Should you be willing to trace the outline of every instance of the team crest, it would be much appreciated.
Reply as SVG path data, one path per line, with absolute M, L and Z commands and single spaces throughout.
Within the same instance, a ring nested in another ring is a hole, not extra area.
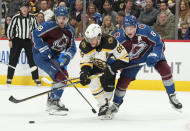
M 83 48 L 86 48 L 86 43 L 83 41 L 81 44 Z
M 139 56 L 143 54 L 140 54 L 147 48 L 147 44 L 143 41 L 141 41 L 137 44 L 133 44 L 132 47 L 131 51 L 130 51 L 129 55 L 131 59 L 135 59 L 141 57 Z
M 109 37 L 111 38 L 108 38 L 108 43 L 111 44 L 113 43 L 113 37 Z
M 53 43 L 52 49 L 54 50 L 61 51 L 65 49 L 66 49 L 66 48 L 70 41 L 69 42 L 69 37 L 64 34 L 63 33 L 62 37 L 55 41 Z
M 120 36 L 120 33 L 118 32 L 114 34 L 114 38 L 116 38 Z
M 138 26 L 140 29 L 144 29 L 146 26 L 147 25 L 141 24 Z
M 119 5 L 120 9 L 123 9 L 124 5 L 124 3 L 122 3 Z

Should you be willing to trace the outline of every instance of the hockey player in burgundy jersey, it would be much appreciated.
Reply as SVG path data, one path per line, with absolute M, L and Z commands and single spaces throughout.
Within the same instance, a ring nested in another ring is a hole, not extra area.
M 164 53 L 164 48 L 165 48 L 164 44 L 159 35 L 148 26 L 144 24 L 137 24 L 136 22 L 136 18 L 133 16 L 126 16 L 124 19 L 123 26 L 115 35 L 116 39 L 125 47 L 129 54 L 130 61 L 128 65 L 132 65 L 139 64 L 139 63 L 146 62 L 147 66 L 155 68 L 161 76 L 163 84 L 169 97 L 170 102 L 176 109 L 180 109 L 182 108 L 182 104 L 176 99 L 175 88 L 175 87 L 171 70 L 165 58 Z M 113 105 L 109 108 L 114 112 L 117 112 L 119 108 L 123 101 L 123 97 L 125 96 L 126 90 L 131 81 L 135 80 L 136 78 L 137 73 L 138 73 L 142 66 L 137 67 L 128 69 L 123 69 L 120 75 L 120 77 L 118 81 L 114 95 L 113 101 Z
M 68 20 L 68 11 L 66 7 L 57 7 L 56 11 L 55 12 L 55 19 L 56 21 L 45 22 L 38 26 L 39 27 L 32 32 L 33 52 L 34 59 L 36 64 L 50 76 L 55 82 L 59 82 L 65 80 L 68 76 L 67 70 L 67 66 L 72 58 L 73 58 L 76 52 L 75 38 L 74 29 L 70 26 L 67 24 Z M 48 99 L 47 103 L 48 111 L 50 111 L 50 114 L 62 113 L 64 111 L 68 111 L 68 110 L 60 101 L 63 91 L 63 89 L 61 89 L 53 92 L 48 95 Z M 59 70 L 56 66 L 55 63 L 52 62 L 49 57 L 55 61 L 60 67 L 64 73 L 65 75 L 61 72 Z M 61 85 L 56 84 L 51 87 L 54 88 Z M 64 84 L 66 83 L 62 83 L 60 84 Z

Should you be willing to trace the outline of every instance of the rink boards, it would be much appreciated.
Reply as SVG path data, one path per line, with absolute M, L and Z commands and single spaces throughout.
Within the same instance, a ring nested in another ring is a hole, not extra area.
M 174 41 L 165 41 L 166 48 L 165 53 L 165 55 L 168 61 L 168 63 L 171 67 L 173 74 L 176 86 L 176 90 L 181 91 L 190 91 L 190 81 L 189 72 L 190 62 L 188 57 L 190 56 L 190 41 L 176 41 L 172 40 Z M 150 68 L 146 66 L 144 66 L 139 73 L 137 77 L 137 80 L 131 83 L 129 88 L 131 89 L 150 90 L 164 90 L 159 74 L 152 68 Z M 13 81 L 13 84 L 18 85 L 35 85 L 33 81 L 30 73 L 25 71 L 29 68 L 27 59 L 24 50 L 22 50 L 19 60 L 19 62 L 16 69 Z M 79 50 L 77 50 L 77 52 L 75 56 L 68 67 L 68 71 L 71 78 L 75 77 L 79 77 L 80 67 L 79 63 L 80 61 L 80 57 Z M 8 40 L 0 40 L 0 60 L 3 62 L 8 63 L 9 55 L 9 53 Z M 7 66 L 3 64 L 0 64 L 0 85 L 6 84 Z M 40 77 L 40 78 L 45 77 L 48 75 L 41 70 L 39 71 Z M 76 40 L 77 49 L 81 40 Z M 47 86 L 47 84 L 43 83 L 42 84 L 43 86 Z M 76 86 L 81 87 L 81 84 Z

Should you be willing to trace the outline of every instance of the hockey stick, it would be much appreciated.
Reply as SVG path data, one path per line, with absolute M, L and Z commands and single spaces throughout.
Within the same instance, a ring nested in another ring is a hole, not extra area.
M 26 72 L 32 72 L 36 70 L 38 68 L 36 66 L 32 66 L 31 68 L 26 70 Z M 1 64 L 8 65 L 6 66 L 13 68 L 11 69 L 15 69 L 17 68 L 13 66 L 6 63 L 3 63 L 1 60 L 0 62 Z
M 95 109 L 91 104 L 86 98 L 87 97 L 83 97 L 85 96 L 79 91 L 75 85 L 73 85 L 74 87 L 77 91 L 83 98 L 88 104 L 92 109 L 92 112 L 95 113 L 96 113 L 96 110 Z M 59 66 L 60 65 L 56 65 L 58 64 L 52 59 L 50 55 L 48 56 L 51 61 L 62 74 L 63 75 L 66 77 L 67 80 L 67 77 L 66 75 Z M 72 84 L 72 82 L 73 81 L 69 80 L 68 81 Z
M 128 66 L 124 68 L 121 69 L 128 69 L 137 67 L 146 65 L 145 61 L 144 63 L 135 64 L 135 65 Z
M 48 84 L 56 84 L 58 82 L 54 82 L 50 80 L 45 77 L 42 77 L 42 81 L 43 81 Z M 68 80 L 72 80 L 70 81 L 80 79 L 78 76 L 77 78 L 69 79 L 61 81 L 59 82 L 67 82 Z
M 55 91 L 59 89 L 61 89 L 65 87 L 72 86 L 76 84 L 80 83 L 80 81 L 79 81 L 69 84 L 59 87 L 55 88 L 52 89 L 38 94 L 28 97 L 21 99 L 17 99 L 13 96 L 11 96 L 9 97 L 9 101 L 13 102 L 14 103 L 18 103 L 23 102 L 27 100 L 29 100 L 36 97 L 41 96 L 48 93 Z
M 141 63 L 139 64 L 132 65 L 121 69 L 127 69 L 134 68 L 139 66 L 143 66 L 147 63 Z M 42 81 L 48 84 L 55 84 L 57 83 L 50 80 L 45 77 L 42 77 Z M 76 77 L 76 78 L 69 79 L 61 81 L 59 82 L 66 82 L 70 80 L 70 81 L 80 79 L 80 77 Z M 97 74 L 98 75 L 100 76 L 104 73 L 99 73 L 101 74 Z M 92 75 L 90 78 L 89 76 L 89 79 L 93 79 Z M 95 74 L 95 75 L 96 75 L 96 74 Z
M 58 82 L 54 82 L 44 77 L 43 76 L 42 81 L 48 84 L 56 84 Z M 91 80 L 95 78 L 99 77 L 104 73 L 100 73 L 96 75 L 96 74 L 93 75 L 88 78 L 88 79 L 92 79 Z M 59 81 L 59 83 L 66 82 L 70 80 L 70 81 L 80 79 L 78 76 L 77 78 L 69 79 L 63 81 Z
M 79 81 L 69 84 L 59 87 L 55 88 L 52 89 L 38 94 L 28 97 L 24 98 L 25 99 L 20 99 L 20 100 L 15 98 L 14 96 L 10 96 L 9 98 L 9 102 L 10 101 L 14 103 L 18 103 L 23 102 L 27 100 L 29 100 L 36 97 L 41 96 L 45 94 L 49 93 L 53 91 L 55 91 L 59 89 L 61 89 L 65 87 L 72 86 L 76 84 L 80 83 L 80 81 Z M 98 77 L 103 74 L 99 74 L 99 75 L 89 77 L 89 79 L 93 79 Z

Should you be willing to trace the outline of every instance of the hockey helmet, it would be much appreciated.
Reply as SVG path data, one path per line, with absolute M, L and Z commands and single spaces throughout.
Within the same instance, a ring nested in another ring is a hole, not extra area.
M 123 27 L 128 26 L 136 25 L 137 24 L 136 19 L 136 17 L 132 15 L 128 15 L 130 16 L 125 16 L 124 19 L 123 23 Z
M 63 6 L 58 6 L 55 11 L 55 15 L 56 17 L 59 16 L 68 16 L 68 11 L 67 7 Z
M 25 1 L 20 4 L 20 8 L 24 7 L 28 7 L 29 9 L 30 3 Z
M 89 39 L 98 37 L 98 36 L 102 35 L 102 31 L 100 26 L 97 24 L 90 24 L 86 30 L 85 33 L 85 37 Z

